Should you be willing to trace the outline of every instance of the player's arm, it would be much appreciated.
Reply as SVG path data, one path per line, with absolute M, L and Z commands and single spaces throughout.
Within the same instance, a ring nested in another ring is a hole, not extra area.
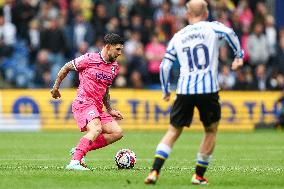
M 176 51 L 174 47 L 174 36 L 169 43 L 164 57 L 161 64 L 160 65 L 160 76 L 161 86 L 163 93 L 163 98 L 165 101 L 169 101 L 170 99 L 170 72 L 173 64 L 176 60 L 177 59 L 177 55 Z
M 107 88 L 106 92 L 103 98 L 103 103 L 107 111 L 110 112 L 112 109 L 110 102 L 110 99 L 109 88 Z
M 52 89 L 51 91 L 52 97 L 56 99 L 61 97 L 61 95 L 59 91 L 59 89 L 60 85 L 64 78 L 68 75 L 69 71 L 75 71 L 76 69 L 73 63 L 73 61 L 69 61 L 71 62 L 66 63 L 60 70 L 58 73 L 58 74 Z
M 234 52 L 235 58 L 232 64 L 232 69 L 235 70 L 243 65 L 243 63 L 244 51 L 241 49 L 240 42 L 237 36 L 234 31 L 230 28 L 218 22 L 213 22 L 213 29 L 216 34 L 217 34 L 219 38 L 224 38 L 228 43 Z
M 112 109 L 110 100 L 109 87 L 108 87 L 105 94 L 103 98 L 103 103 L 108 113 L 112 116 L 119 120 L 123 119 L 123 116 L 120 111 Z

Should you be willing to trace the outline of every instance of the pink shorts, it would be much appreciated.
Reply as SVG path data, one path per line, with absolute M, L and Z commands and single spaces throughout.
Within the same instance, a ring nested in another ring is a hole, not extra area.
M 100 113 L 97 108 L 94 104 L 93 102 L 86 101 L 82 101 L 75 99 L 72 104 L 72 109 L 73 115 L 81 132 L 83 132 L 87 130 L 87 128 L 86 127 L 89 122 L 95 118 L 100 118 L 101 122 L 102 126 L 103 125 L 112 121 L 113 121 L 113 117 L 109 114 L 103 111 Z

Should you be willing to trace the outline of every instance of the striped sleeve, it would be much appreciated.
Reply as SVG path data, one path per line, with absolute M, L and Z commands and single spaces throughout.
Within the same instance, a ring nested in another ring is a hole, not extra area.
M 218 22 L 212 22 L 214 32 L 217 34 L 219 38 L 224 38 L 229 44 L 232 49 L 233 49 L 235 57 L 238 58 L 243 58 L 244 56 L 244 51 L 241 49 L 240 42 L 237 36 L 234 31 L 230 28 Z
M 169 43 L 164 57 L 160 66 L 160 75 L 161 87 L 164 94 L 166 94 L 170 93 L 170 71 L 174 62 L 176 61 L 177 57 L 177 53 L 174 47 L 174 36 Z

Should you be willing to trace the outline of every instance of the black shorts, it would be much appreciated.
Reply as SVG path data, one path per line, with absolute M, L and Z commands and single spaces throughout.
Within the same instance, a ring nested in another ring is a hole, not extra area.
M 212 93 L 208 94 L 204 94 L 186 95 L 177 95 L 177 97 L 175 101 L 174 102 L 170 115 L 170 122 L 173 126 L 177 127 L 181 127 L 185 126 L 189 127 L 192 121 L 194 111 L 194 107 L 195 107 L 199 110 L 200 120 L 206 128 L 207 127 L 211 125 L 211 124 L 220 120 L 221 116 L 221 109 L 219 101 L 219 97 L 218 93 Z

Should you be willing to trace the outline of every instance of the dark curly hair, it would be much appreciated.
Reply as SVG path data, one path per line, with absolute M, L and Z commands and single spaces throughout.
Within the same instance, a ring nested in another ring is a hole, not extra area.
M 123 38 L 121 37 L 117 34 L 113 33 L 108 33 L 110 34 L 106 34 L 104 37 L 104 43 L 106 44 L 115 45 L 119 44 L 123 44 L 124 42 Z

